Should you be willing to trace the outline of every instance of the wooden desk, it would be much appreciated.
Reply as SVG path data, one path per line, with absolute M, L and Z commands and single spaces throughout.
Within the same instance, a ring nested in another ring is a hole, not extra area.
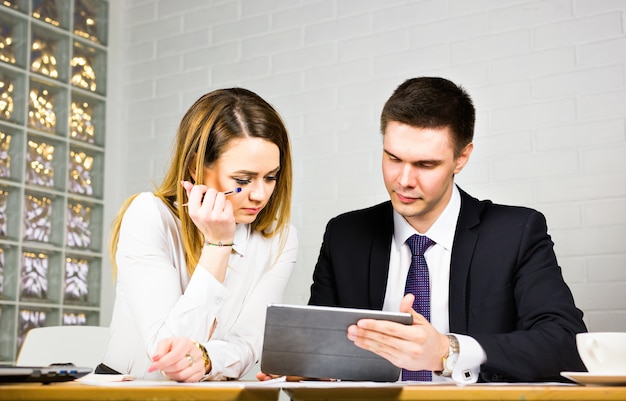
M 460 387 L 451 385 L 423 386 L 392 386 L 368 387 L 348 386 L 344 385 L 327 387 L 287 386 L 281 390 L 294 401 L 463 401 L 520 401 L 556 400 L 565 401 L 611 401 L 626 400 L 626 386 L 617 387 L 593 386 L 571 386 L 475 385 Z M 194 400 L 212 401 L 223 400 L 278 401 L 281 386 L 243 386 L 238 382 L 233 382 L 231 386 L 226 385 L 211 386 L 211 382 L 201 386 L 195 385 L 121 386 L 98 386 L 75 383 L 60 383 L 47 385 L 35 384 L 0 384 L 0 401 L 83 401 L 87 400 L 106 401 L 139 401 L 148 400 L 155 401 L 174 400 L 179 401 Z
M 626 400 L 626 387 L 584 386 L 529 386 L 505 385 L 501 386 L 485 385 L 475 385 L 462 387 L 444 385 L 443 386 L 371 387 L 353 388 L 347 387 L 323 388 L 289 387 L 282 390 L 294 401 L 424 401 L 428 400 L 445 401 L 463 401 L 516 400 L 533 401 L 542 400 L 583 401 Z
M 274 401 L 278 400 L 280 388 L 260 387 L 246 388 L 234 381 L 232 387 L 204 385 L 200 386 L 171 386 L 161 385 L 152 387 L 96 386 L 70 382 L 45 385 L 33 383 L 17 384 L 0 384 L 0 401 L 83 401 L 87 400 L 116 401 L 120 400 L 139 401 L 147 400 L 154 401 L 168 400 L 185 401 L 201 400 L 206 401 L 228 401 L 232 400 L 253 401 Z

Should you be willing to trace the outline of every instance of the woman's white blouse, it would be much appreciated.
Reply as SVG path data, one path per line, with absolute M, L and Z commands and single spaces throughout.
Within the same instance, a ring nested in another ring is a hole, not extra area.
M 179 220 L 162 201 L 150 192 L 138 194 L 127 210 L 122 221 L 116 258 L 118 268 L 115 301 L 111 323 L 109 341 L 103 361 L 109 367 L 140 379 L 163 380 L 159 372 L 146 373 L 158 340 L 174 336 L 189 337 L 205 345 L 212 361 L 212 370 L 205 379 L 222 380 L 241 377 L 259 360 L 262 346 L 266 307 L 269 303 L 281 301 L 296 261 L 298 242 L 296 228 L 290 225 L 286 240 L 278 235 L 267 239 L 246 224 L 237 224 L 233 248 L 224 284 L 220 283 L 202 267 L 197 266 L 191 278 L 187 273 Z M 213 334 L 209 339 L 214 320 L 216 324 Z

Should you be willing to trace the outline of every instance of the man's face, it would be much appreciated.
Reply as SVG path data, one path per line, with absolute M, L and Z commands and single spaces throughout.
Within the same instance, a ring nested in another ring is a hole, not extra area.
M 458 158 L 454 158 L 454 145 L 449 127 L 435 128 L 419 128 L 393 121 L 387 124 L 384 134 L 382 168 L 384 181 L 394 209 L 400 214 L 420 233 L 426 232 L 443 211 L 448 203 L 451 196 L 454 183 L 454 175 L 461 171 L 469 159 L 473 147 L 470 143 Z

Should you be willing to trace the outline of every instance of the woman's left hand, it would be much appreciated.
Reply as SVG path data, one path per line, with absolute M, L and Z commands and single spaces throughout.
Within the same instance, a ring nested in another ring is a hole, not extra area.
M 160 371 L 162 375 L 172 380 L 180 382 L 198 382 L 206 375 L 202 353 L 190 338 L 184 337 L 171 337 L 160 340 L 152 357 L 152 364 L 148 367 L 148 372 Z

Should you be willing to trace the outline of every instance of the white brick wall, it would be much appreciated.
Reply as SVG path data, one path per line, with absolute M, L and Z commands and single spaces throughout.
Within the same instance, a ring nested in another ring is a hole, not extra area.
M 626 0 L 430 0 L 426 1 L 338 0 L 215 0 L 111 0 L 107 181 L 108 215 L 110 219 L 123 198 L 135 192 L 150 189 L 161 179 L 178 119 L 197 97 L 212 89 L 236 85 L 255 90 L 278 108 L 291 132 L 295 165 L 294 222 L 300 233 L 301 253 L 285 302 L 305 303 L 325 223 L 336 214 L 387 199 L 380 172 L 380 137 L 377 120 L 383 103 L 399 83 L 412 76 L 441 75 L 465 86 L 474 98 L 478 113 L 475 150 L 469 166 L 456 181 L 477 197 L 538 208 L 546 214 L 563 272 L 591 330 L 626 330 L 626 49 Z M 113 292 L 108 288 L 103 298 L 110 303 Z M 102 322 L 108 323 L 108 312 L 105 304 Z

